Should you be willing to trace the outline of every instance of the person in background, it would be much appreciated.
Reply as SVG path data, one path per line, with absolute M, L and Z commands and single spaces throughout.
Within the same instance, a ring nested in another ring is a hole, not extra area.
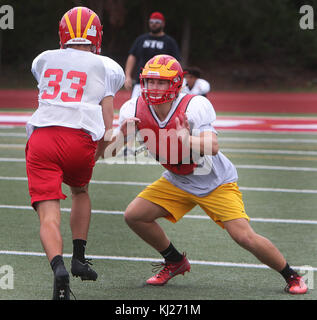
M 184 69 L 184 81 L 182 91 L 183 93 L 199 95 L 207 96 L 207 92 L 208 94 L 211 90 L 209 82 L 204 79 L 201 78 L 201 72 L 199 68 L 195 67 L 189 67 Z
M 72 197 L 72 206 L 70 216 L 70 224 L 73 242 L 73 254 L 71 262 L 71 271 L 73 276 L 79 277 L 83 280 L 97 280 L 97 274 L 89 265 L 89 261 L 84 257 L 91 215 L 91 204 L 88 187 L 96 160 L 102 156 L 107 145 L 106 136 L 111 135 L 113 119 L 113 97 L 124 84 L 124 73 L 119 64 L 107 57 L 101 56 L 102 26 L 96 13 L 85 7 L 75 7 L 65 13 L 59 24 L 60 49 L 44 51 L 35 58 L 32 64 L 32 72 L 38 83 L 39 93 L 38 98 L 39 106 L 26 125 L 28 139 L 26 147 L 26 166 L 31 204 L 38 214 L 40 223 L 40 238 L 54 275 L 53 300 L 70 300 L 69 275 L 63 260 L 63 241 L 60 230 L 61 217 L 60 200 L 66 198 L 62 191 L 62 182 L 70 186 Z
M 149 18 L 149 32 L 141 35 L 137 37 L 129 51 L 125 66 L 125 74 L 126 78 L 124 86 L 128 90 L 133 89 L 131 97 L 137 97 L 140 93 L 139 75 L 143 67 L 148 60 L 154 56 L 160 54 L 167 54 L 173 56 L 178 60 L 180 60 L 180 54 L 179 47 L 175 39 L 164 32 L 165 24 L 165 16 L 160 12 L 153 12 Z

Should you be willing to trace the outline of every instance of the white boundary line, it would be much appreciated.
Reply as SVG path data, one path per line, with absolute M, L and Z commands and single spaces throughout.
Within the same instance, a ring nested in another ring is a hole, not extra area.
M 14 148 L 25 148 L 25 144 L 0 144 L 0 148 L 9 148 L 7 149 Z
M 308 155 L 317 156 L 317 151 L 294 150 L 282 149 L 251 149 L 231 148 L 222 148 L 221 151 L 225 153 L 234 153 L 263 154 L 282 154 L 289 155 L 287 154 L 296 155 Z M 1 149 L 2 148 L 25 148 L 25 144 L 0 144 Z
M 313 172 L 317 172 L 317 168 L 309 167 L 299 167 L 279 166 L 257 165 L 250 165 L 246 164 L 248 165 L 236 165 L 234 166 L 238 169 L 245 169 L 266 170 L 270 170 L 293 171 L 300 171 Z M 106 160 L 98 160 L 97 164 L 120 165 L 124 164 L 129 165 L 160 165 L 155 160 L 151 161 L 143 161 L 135 160 L 137 161 L 129 160 L 125 161 L 124 159 L 118 161 L 116 157 L 114 162 L 109 162 Z M 25 158 L 0 158 L 0 162 L 25 162 Z
M 284 154 L 303 155 L 312 155 L 317 156 L 317 151 L 313 151 L 295 150 L 288 150 L 268 149 L 242 149 L 226 148 L 222 148 L 221 151 L 225 153 L 247 153 L 266 154 Z
M 23 158 L 0 158 L 0 162 L 25 162 L 25 159 Z
M 272 170 L 291 171 L 300 171 L 313 172 L 317 172 L 317 168 L 307 167 L 297 167 L 279 166 L 274 166 L 256 165 L 235 165 L 236 168 L 241 169 L 246 169 L 265 170 Z
M 218 139 L 221 143 L 222 141 L 231 142 L 255 142 L 259 143 L 263 142 L 276 143 L 305 143 L 310 144 L 308 143 L 316 144 L 317 140 L 315 139 L 310 139 L 282 138 L 283 139 L 277 138 L 253 138 L 235 137 L 219 137 Z
M 288 219 L 266 218 L 250 218 L 251 222 L 277 223 L 301 224 L 316 225 L 317 225 L 317 220 L 306 220 Z M 93 215 L 94 214 L 115 215 L 123 215 L 125 211 L 117 211 L 111 210 L 113 211 L 105 210 L 92 210 Z M 26 210 L 32 210 L 34 209 L 30 206 L 25 206 L 5 205 L 0 205 L 0 209 Z M 210 218 L 206 215 L 192 215 L 186 214 L 183 218 L 189 219 L 193 219 L 210 220 Z M 69 208 L 61 208 L 62 213 L 63 212 L 69 212 L 72 210 Z
M 13 133 L 9 132 L 11 133 L 7 132 L 0 132 L 0 137 L 20 137 L 27 138 L 27 137 L 26 133 L 19 133 L 11 132 Z
M 236 137 L 221 137 L 221 136 L 217 138 L 221 143 L 221 141 L 232 142 L 257 142 L 262 143 L 260 142 L 279 143 L 305 143 L 310 144 L 308 143 L 316 144 L 317 140 L 315 139 L 308 139 L 286 138 L 258 138 Z M 0 132 L 0 137 L 14 137 L 14 138 L 18 137 L 27 138 L 27 135 L 24 133 L 19 133 L 9 132 L 11 133 Z M 21 146 L 25 146 L 25 144 L 21 144 Z
M 231 129 L 227 129 L 221 128 L 219 129 L 215 129 L 220 133 L 221 133 L 246 134 L 252 133 L 253 134 L 261 134 L 266 135 L 264 134 L 281 135 L 316 135 L 317 133 L 317 131 L 308 131 L 288 130 L 284 130 L 280 131 L 274 130 L 265 130 L 267 131 L 259 130 L 251 130 Z
M 247 187 L 239 186 L 239 189 L 244 191 L 248 191 L 267 192 L 274 192 L 289 193 L 293 193 L 310 194 L 317 194 L 317 190 L 301 189 L 295 189 L 277 188 L 271 188 L 253 187 Z
M 231 267 L 248 268 L 265 269 L 269 269 L 269 267 L 265 265 L 261 264 L 238 263 L 230 262 L 221 262 L 198 260 L 189 260 L 190 263 L 194 265 L 216 266 L 223 267 Z M 141 257 L 113 256 L 99 255 L 88 255 L 85 257 L 98 260 L 109 260 L 122 261 L 145 262 L 162 262 L 162 259 L 149 258 Z M 46 257 L 45 253 L 41 252 L 16 251 L 1 250 L 0 255 L 8 255 L 27 256 Z M 292 268 L 301 270 L 302 271 L 317 271 L 317 268 L 305 265 L 306 266 L 292 266 Z M 63 257 L 67 258 L 71 258 L 73 254 L 64 253 Z
M 247 187 L 239 186 L 239 189 L 243 191 L 267 192 L 273 192 L 290 193 L 311 194 L 317 194 L 317 190 L 313 189 L 314 190 L 308 189 L 297 189 L 277 188 L 255 187 Z M 91 179 L 90 184 L 109 185 L 117 185 L 138 186 L 147 186 L 151 183 L 149 182 L 145 182 L 123 181 L 102 181 L 92 180 Z M 1 180 L 12 181 L 27 181 L 27 177 L 4 177 L 0 176 L 0 182 Z
M 266 131 L 260 130 L 243 130 L 236 128 L 238 129 L 230 129 L 222 127 L 223 128 L 216 128 L 219 133 L 223 133 L 228 134 L 232 133 L 235 134 L 248 134 L 250 133 L 258 135 L 269 135 L 267 134 L 276 135 L 288 135 L 286 136 L 292 135 L 296 136 L 297 135 L 317 135 L 317 131 L 313 131 L 309 130 L 305 131 L 293 130 L 283 130 L 279 131 L 275 130 L 264 130 Z M 4 125 L 0 124 L 0 129 L 6 130 L 11 129 L 21 128 L 25 128 L 25 126 L 8 125 Z

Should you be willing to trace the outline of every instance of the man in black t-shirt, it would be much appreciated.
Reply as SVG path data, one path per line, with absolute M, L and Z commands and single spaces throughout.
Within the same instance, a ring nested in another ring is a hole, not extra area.
M 126 62 L 125 71 L 126 80 L 124 85 L 127 90 L 131 90 L 133 86 L 133 89 L 131 97 L 137 97 L 140 93 L 139 76 L 141 69 L 149 59 L 158 54 L 167 54 L 172 56 L 179 60 L 180 60 L 180 54 L 178 45 L 174 38 L 168 35 L 164 31 L 165 23 L 165 19 L 162 13 L 158 12 L 153 12 L 149 19 L 149 26 L 150 32 L 139 36 L 134 42 L 131 48 Z M 135 84 L 133 85 L 134 80 L 135 80 Z

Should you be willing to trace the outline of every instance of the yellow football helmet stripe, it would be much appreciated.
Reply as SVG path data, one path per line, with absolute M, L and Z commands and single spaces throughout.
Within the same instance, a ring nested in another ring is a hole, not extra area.
M 79 38 L 81 37 L 81 18 L 82 8 L 79 7 L 77 11 L 77 16 L 76 31 L 76 37 Z
M 177 60 L 174 59 L 170 60 L 166 66 L 166 67 L 169 71 L 170 68 L 176 61 Z
M 162 56 L 165 56 L 163 55 L 158 55 L 153 62 L 154 63 L 148 64 L 147 63 L 144 69 L 143 74 L 147 76 L 148 72 L 153 71 L 159 72 L 160 76 L 163 77 L 167 77 L 167 78 L 175 76 L 177 73 L 177 71 L 175 70 L 170 70 L 170 67 L 178 60 L 174 59 L 170 60 L 166 65 L 160 64 L 159 61 Z
M 154 60 L 153 64 L 150 65 L 150 67 L 158 67 L 162 65 L 160 64 L 158 64 L 158 62 L 160 59 L 162 55 L 158 55 L 156 59 Z
M 87 36 L 87 32 L 89 28 L 90 28 L 93 21 L 96 15 L 95 13 L 91 15 L 85 29 L 83 34 L 82 37 L 83 38 L 85 38 L 86 40 Z
M 68 27 L 70 34 L 70 36 L 71 38 L 75 38 L 75 35 L 71 24 L 67 13 L 64 15 L 66 22 L 66 23 Z

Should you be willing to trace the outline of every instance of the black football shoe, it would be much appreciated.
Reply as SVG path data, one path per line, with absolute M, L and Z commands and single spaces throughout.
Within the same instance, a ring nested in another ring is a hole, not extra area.
M 54 279 L 53 300 L 70 300 L 70 292 L 69 279 L 69 275 L 67 271 L 64 266 L 65 265 L 60 265 L 62 266 L 57 267 L 54 277 Z
M 97 273 L 88 265 L 92 265 L 92 263 L 90 261 L 90 259 L 85 259 L 84 262 L 82 262 L 78 259 L 74 258 L 72 258 L 71 265 L 71 272 L 74 277 L 80 277 L 82 281 L 87 280 L 89 280 L 96 281 L 96 280 L 98 276 Z

